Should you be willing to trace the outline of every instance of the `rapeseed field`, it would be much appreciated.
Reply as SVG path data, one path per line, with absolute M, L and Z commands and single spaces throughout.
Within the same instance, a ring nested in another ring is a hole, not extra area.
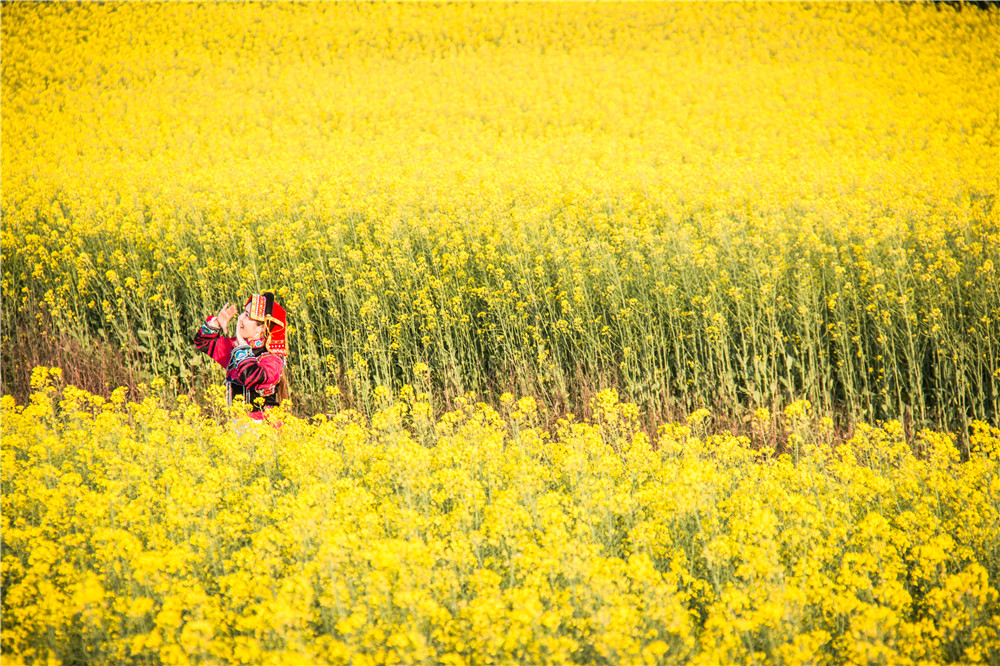
M 251 664 L 740 663 L 1000 663 L 1000 277 L 1000 12 L 963 3 L 48 3 L 0 3 L 0 335 L 2 339 L 2 632 L 4 663 Z M 203 318 L 260 290 L 273 290 L 288 312 L 292 397 L 273 428 L 254 425 L 220 399 L 221 374 L 190 343 Z
M 995 419 L 1000 398 L 1000 284 L 998 280 L 998 18 L 996 12 L 925 4 L 545 4 L 369 5 L 197 4 L 63 5 L 9 3 L 3 9 L 3 257 L 5 390 L 26 396 L 30 369 L 70 348 L 130 369 L 131 384 L 162 375 L 181 391 L 216 378 L 188 343 L 195 322 L 254 290 L 272 288 L 289 305 L 292 365 L 300 403 L 314 410 L 338 408 L 333 389 L 352 407 L 371 409 L 375 390 L 413 384 L 413 366 L 427 364 L 438 392 L 449 399 L 471 392 L 493 401 L 505 390 L 580 410 L 600 388 L 613 386 L 659 417 L 698 409 L 780 408 L 802 397 L 824 412 L 966 428 L 971 418 Z
M 649 435 L 639 426 L 638 409 L 607 389 L 594 397 L 593 420 L 561 419 L 554 430 L 538 427 L 538 407 L 531 398 L 505 400 L 500 408 L 458 400 L 457 409 L 432 420 L 426 393 L 409 390 L 368 419 L 353 410 L 305 421 L 288 414 L 280 431 L 238 417 L 221 425 L 191 402 L 165 409 L 155 396 L 129 403 L 121 390 L 106 399 L 60 383 L 59 372 L 38 368 L 29 405 L 3 397 L 3 650 L 10 663 L 335 663 L 378 664 L 597 663 L 601 664 L 718 663 L 994 663 L 998 657 L 1000 476 L 1000 429 L 976 421 L 967 458 L 962 460 L 952 436 L 924 430 L 908 443 L 898 422 L 858 427 L 851 439 L 839 439 L 800 402 L 781 416 L 795 443 L 789 454 L 751 446 L 748 438 L 707 432 L 703 413 Z

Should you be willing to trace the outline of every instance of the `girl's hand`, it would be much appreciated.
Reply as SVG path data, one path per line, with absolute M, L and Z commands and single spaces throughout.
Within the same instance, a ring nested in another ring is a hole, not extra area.
M 227 302 L 220 310 L 218 314 L 214 318 L 214 324 L 221 329 L 222 333 L 226 331 L 229 323 L 237 311 L 236 306 Z

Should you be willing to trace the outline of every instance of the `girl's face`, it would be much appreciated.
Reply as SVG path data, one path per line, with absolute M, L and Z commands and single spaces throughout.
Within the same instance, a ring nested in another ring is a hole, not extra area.
M 248 341 L 263 339 L 265 332 L 265 324 L 252 319 L 249 315 L 249 304 L 239 316 L 237 324 L 237 332 L 241 338 Z

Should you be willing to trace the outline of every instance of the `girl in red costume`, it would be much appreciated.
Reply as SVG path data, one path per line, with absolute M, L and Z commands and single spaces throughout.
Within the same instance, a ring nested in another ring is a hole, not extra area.
M 208 318 L 194 338 L 195 346 L 226 368 L 227 401 L 230 405 L 234 396 L 243 395 L 246 405 L 252 405 L 251 418 L 262 421 L 265 417 L 265 410 L 275 406 L 288 397 L 288 385 L 284 372 L 287 353 L 285 343 L 286 312 L 275 300 L 272 292 L 251 295 L 237 321 L 235 338 L 224 337 L 231 318 L 237 314 L 237 306 L 227 303 L 216 315 Z

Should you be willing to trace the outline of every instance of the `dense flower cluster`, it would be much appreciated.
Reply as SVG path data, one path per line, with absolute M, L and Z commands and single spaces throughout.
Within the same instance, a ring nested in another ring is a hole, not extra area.
M 797 444 L 787 455 L 752 449 L 745 438 L 707 434 L 708 413 L 694 414 L 687 424 L 663 424 L 652 438 L 638 426 L 639 409 L 608 389 L 594 397 L 592 422 L 564 418 L 553 432 L 537 428 L 540 408 L 532 398 L 506 398 L 501 412 L 471 401 L 432 421 L 425 392 L 406 387 L 398 396 L 381 392 L 382 407 L 369 422 L 350 410 L 305 422 L 287 414 L 280 430 L 236 418 L 220 423 L 184 401 L 171 411 L 152 398 L 128 403 L 120 390 L 108 400 L 60 383 L 39 367 L 29 405 L 2 398 L 2 645 L 5 663 L 241 663 L 466 664 L 519 663 L 694 664 L 985 663 L 997 660 L 1000 562 L 1000 431 L 977 421 L 964 461 L 950 435 L 920 432 L 910 448 L 898 423 L 859 427 L 851 438 L 839 438 L 800 401 L 785 416 Z
M 300 399 L 319 407 L 329 389 L 353 406 L 374 410 L 379 386 L 398 391 L 424 364 L 439 395 L 517 393 L 582 408 L 595 389 L 614 384 L 652 414 L 743 406 L 775 412 L 801 397 L 818 409 L 873 420 L 893 417 L 965 430 L 973 417 L 995 422 L 1000 400 L 1000 232 L 998 222 L 998 12 L 926 3 L 628 3 L 510 4 L 6 3 L 3 8 L 2 73 L 3 347 L 6 382 L 25 395 L 30 366 L 17 351 L 45 333 L 87 348 L 114 347 L 151 376 L 172 376 L 182 388 L 211 376 L 188 344 L 192 322 L 259 287 L 274 287 L 290 308 L 292 357 Z

